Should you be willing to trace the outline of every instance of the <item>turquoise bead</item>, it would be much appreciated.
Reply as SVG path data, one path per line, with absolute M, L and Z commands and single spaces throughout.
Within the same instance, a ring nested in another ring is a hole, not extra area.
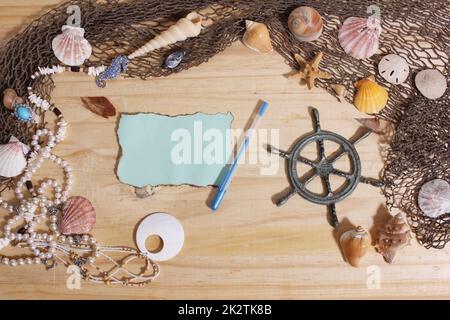
M 32 111 L 30 107 L 24 104 L 20 104 L 16 106 L 14 110 L 14 113 L 16 117 L 19 121 L 26 122 L 30 121 L 33 119 L 33 115 Z

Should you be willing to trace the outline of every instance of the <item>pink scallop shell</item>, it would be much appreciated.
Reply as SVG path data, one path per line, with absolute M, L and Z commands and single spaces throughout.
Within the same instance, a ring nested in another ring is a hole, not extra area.
M 340 44 L 347 54 L 357 59 L 365 59 L 370 57 L 375 54 L 379 47 L 379 37 L 382 30 L 380 21 L 375 18 L 363 18 L 351 17 L 345 20 L 339 32 L 339 36 L 338 36 Z
M 440 179 L 434 179 L 423 184 L 419 192 L 418 199 L 418 203 L 420 208 L 425 215 L 432 218 L 437 218 L 440 216 L 450 212 L 450 185 L 447 181 Z
M 63 206 L 60 226 L 60 230 L 62 234 L 86 234 L 90 232 L 95 224 L 96 220 L 96 215 L 95 210 L 91 203 L 88 199 L 81 197 L 77 196 L 75 197 L 70 197 Z

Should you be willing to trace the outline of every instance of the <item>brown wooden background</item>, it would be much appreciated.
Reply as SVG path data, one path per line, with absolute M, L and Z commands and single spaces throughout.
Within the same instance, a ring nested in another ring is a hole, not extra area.
M 288 149 L 295 139 L 313 129 L 307 106 L 315 106 L 321 113 L 322 127 L 349 138 L 359 127 L 354 118 L 362 116 L 351 105 L 339 102 L 321 90 L 308 91 L 283 77 L 290 70 L 276 53 L 261 57 L 237 43 L 206 64 L 166 79 L 138 80 L 122 80 L 108 83 L 107 89 L 98 89 L 90 77 L 79 75 L 57 76 L 57 88 L 53 96 L 70 123 L 69 138 L 56 149 L 56 153 L 67 159 L 75 171 L 75 189 L 72 193 L 90 198 L 97 209 L 97 223 L 93 233 L 103 245 L 134 245 L 133 232 L 138 221 L 148 214 L 157 211 L 168 211 L 182 221 L 186 234 L 185 248 L 175 259 L 160 264 L 162 273 L 155 283 L 143 288 L 111 287 L 83 282 L 80 290 L 67 290 L 66 285 L 67 274 L 64 266 L 47 272 L 41 266 L 8 268 L 0 266 L 0 298 L 41 298 L 86 299 L 107 298 L 144 299 L 283 298 L 287 299 L 320 298 L 450 298 L 450 250 L 426 250 L 416 243 L 401 252 L 392 265 L 387 265 L 375 251 L 369 251 L 361 269 L 350 268 L 343 260 L 332 229 L 325 221 L 325 207 L 312 204 L 298 197 L 293 198 L 284 206 L 278 209 L 272 202 L 271 197 L 288 186 L 283 162 L 274 156 L 279 165 L 277 173 L 271 176 L 260 176 L 260 166 L 247 164 L 240 167 L 220 211 L 212 215 L 205 203 L 212 189 L 185 187 L 161 188 L 153 198 L 142 200 L 136 198 L 131 187 L 119 183 L 114 172 L 119 151 L 115 131 L 118 118 L 104 120 L 81 107 L 79 96 L 107 96 L 121 112 L 157 112 L 173 115 L 201 111 L 209 113 L 231 111 L 235 118 L 233 128 L 243 128 L 259 99 L 270 101 L 270 108 L 260 127 L 266 129 L 279 129 L 281 148 Z M 352 196 L 337 205 L 338 215 L 345 224 L 361 225 L 373 231 L 387 218 L 382 196 L 376 188 L 360 184 Z M 18 32 L 36 17 L 60 1 L 56 0 L 0 0 L 0 39 L 6 39 Z M 358 145 L 364 175 L 376 177 L 382 167 L 379 145 L 375 135 Z M 372 268 L 379 270 L 381 289 L 368 289 L 367 284 Z M 41 171 L 42 176 L 54 175 L 49 165 Z M 312 158 L 315 152 L 312 148 L 309 153 Z

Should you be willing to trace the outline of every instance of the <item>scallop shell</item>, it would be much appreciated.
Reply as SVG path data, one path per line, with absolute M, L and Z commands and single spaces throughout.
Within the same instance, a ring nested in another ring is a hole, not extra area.
M 421 93 L 423 95 L 427 98 L 432 100 L 437 99 L 443 96 L 447 89 L 447 83 L 446 79 L 438 70 L 434 69 L 428 69 L 420 72 L 416 75 L 415 79 L 415 83 L 417 88 Z
M 377 241 L 375 248 L 383 256 L 384 260 L 388 263 L 392 263 L 394 258 L 399 250 L 409 245 L 412 238 L 411 236 L 411 232 L 407 224 L 401 214 L 397 214 L 397 215 L 391 218 L 380 232 Z
M 27 163 L 25 156 L 30 150 L 28 146 L 22 143 L 15 137 L 11 137 L 8 144 L 0 145 L 0 176 L 8 178 L 15 177 L 21 174 L 26 167 Z
M 70 197 L 63 206 L 60 226 L 60 230 L 62 234 L 86 234 L 90 232 L 95 224 L 96 220 L 96 215 L 95 210 L 91 203 L 88 199 L 78 196 Z
M 318 39 L 322 33 L 323 29 L 323 21 L 321 16 L 318 11 L 311 7 L 302 6 L 295 9 L 290 13 L 288 20 L 288 25 L 289 29 L 296 38 L 301 41 L 310 42 Z
M 85 29 L 66 25 L 62 26 L 62 33 L 54 38 L 52 42 L 52 48 L 55 55 L 61 62 L 69 66 L 78 66 L 83 64 L 85 60 L 91 56 L 92 52 L 92 48 L 88 41 L 84 37 Z
M 447 181 L 440 179 L 435 179 L 430 181 L 423 184 L 419 192 L 418 199 L 418 203 L 420 208 L 425 215 L 431 218 L 437 218 L 440 216 L 450 212 L 450 185 Z
M 367 250 L 371 245 L 368 232 L 362 227 L 358 226 L 356 229 L 350 230 L 342 234 L 340 238 L 340 244 L 344 255 L 347 262 L 354 267 L 359 267 L 361 259 L 367 252 Z
M 263 54 L 272 52 L 273 48 L 271 42 L 270 35 L 267 27 L 265 24 L 252 21 L 246 19 L 246 27 L 247 29 L 243 37 L 243 43 L 249 48 L 255 51 Z
M 383 57 L 378 66 L 379 73 L 386 81 L 392 84 L 400 84 L 404 82 L 407 78 L 409 74 L 409 65 L 405 59 L 397 55 L 393 54 L 390 54 Z
M 365 18 L 351 17 L 345 20 L 339 32 L 339 43 L 347 54 L 357 59 L 365 59 L 370 57 L 375 54 L 379 47 L 379 37 L 382 31 L 381 24 L 379 20 L 375 18 Z
M 386 106 L 388 99 L 388 93 L 386 89 L 379 85 L 375 82 L 373 77 L 369 77 L 356 82 L 355 85 L 358 91 L 355 96 L 354 103 L 358 110 L 365 113 L 370 114 L 375 114 L 382 110 Z

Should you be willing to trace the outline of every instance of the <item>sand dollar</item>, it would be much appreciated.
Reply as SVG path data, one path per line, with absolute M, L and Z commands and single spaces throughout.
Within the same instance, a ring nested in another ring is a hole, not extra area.
M 428 69 L 421 71 L 416 75 L 415 79 L 415 83 L 417 88 L 420 92 L 423 95 L 427 98 L 432 100 L 437 99 L 443 96 L 446 91 L 447 87 L 447 82 L 445 77 L 438 70 L 434 69 Z
M 392 84 L 400 84 L 404 82 L 407 78 L 409 74 L 409 66 L 405 59 L 395 54 L 390 54 L 383 57 L 378 66 L 379 73 L 386 81 Z

